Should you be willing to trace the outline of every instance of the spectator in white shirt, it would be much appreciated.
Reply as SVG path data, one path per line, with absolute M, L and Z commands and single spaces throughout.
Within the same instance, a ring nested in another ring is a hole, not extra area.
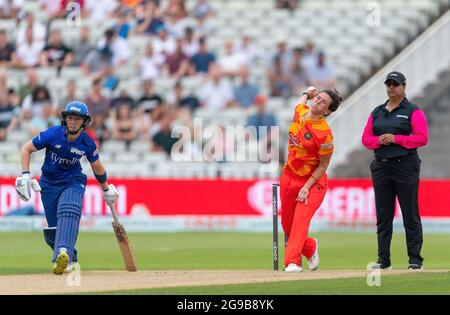
M 233 105 L 234 100 L 232 87 L 229 82 L 223 79 L 221 75 L 221 68 L 216 64 L 210 65 L 209 76 L 207 81 L 202 87 L 199 91 L 199 97 L 201 106 L 210 108 L 215 109 L 222 109 Z
M 255 47 L 256 46 L 251 43 L 251 39 L 249 35 L 244 35 L 241 40 L 241 42 L 238 46 L 236 50 L 238 53 L 242 54 L 245 58 L 245 62 L 247 66 L 251 66 L 257 59 L 261 57 L 261 51 Z
M 161 54 L 165 55 L 166 57 L 171 54 L 175 52 L 176 48 L 176 44 L 175 40 L 171 37 L 170 38 L 167 29 L 168 28 L 164 25 L 162 25 L 158 27 L 157 32 L 157 37 L 153 39 L 153 47 L 154 53 L 158 55 Z
M 330 62 L 326 61 L 324 52 L 320 52 L 317 57 L 317 61 L 313 66 L 308 69 L 308 74 L 312 85 L 316 87 L 322 89 L 327 89 L 334 88 L 335 82 L 335 73 L 334 66 Z
M 44 47 L 43 43 L 34 39 L 33 33 L 33 29 L 31 26 L 26 29 L 25 37 L 25 41 L 21 42 L 18 46 L 16 55 L 17 59 L 15 66 L 20 67 L 33 67 L 38 65 L 39 61 L 40 55 Z
M 111 0 L 87 0 L 86 2 L 85 11 L 89 12 L 89 16 L 91 20 L 97 23 L 103 22 L 109 18 L 113 17 L 113 13 L 117 6 L 117 1 Z
M 143 80 L 152 80 L 157 78 L 160 74 L 163 66 L 165 62 L 165 55 L 160 55 L 154 54 L 153 45 L 150 43 L 146 45 L 144 56 L 140 59 L 139 64 L 140 78 Z
M 228 76 L 233 78 L 239 74 L 241 68 L 246 65 L 246 59 L 244 55 L 240 53 L 234 51 L 234 43 L 230 40 L 225 41 L 225 51 L 224 55 L 220 56 L 218 60 L 218 63 L 221 68 L 223 75 Z
M 308 69 L 316 64 L 317 60 L 317 53 L 315 49 L 315 45 L 312 41 L 308 41 L 305 45 L 302 57 L 302 62 L 305 68 Z
M 199 50 L 199 43 L 195 35 L 194 30 L 192 27 L 188 27 L 185 29 L 185 33 L 183 45 L 183 52 L 190 58 L 196 54 Z
M 38 0 L 39 3 L 42 9 L 45 10 L 49 18 L 49 19 L 53 19 L 59 16 L 61 4 L 60 5 L 60 1 L 50 0 Z
M 24 0 L 0 0 L 0 18 L 5 19 L 15 19 L 19 17 L 23 7 Z
M 128 60 L 131 55 L 129 48 L 128 41 L 118 36 L 112 29 L 108 29 L 105 33 L 105 37 L 100 40 L 98 47 L 99 48 L 105 47 L 106 44 L 110 47 L 112 54 L 112 63 L 114 67 L 119 67 L 127 63 Z
M 47 34 L 46 27 L 41 23 L 35 20 L 33 13 L 28 13 L 25 20 L 20 23 L 18 31 L 16 35 L 16 44 L 19 45 L 25 41 L 26 41 L 26 33 L 28 28 L 31 27 L 33 32 L 33 36 L 34 40 L 41 44 L 43 47 L 45 44 L 46 36 Z

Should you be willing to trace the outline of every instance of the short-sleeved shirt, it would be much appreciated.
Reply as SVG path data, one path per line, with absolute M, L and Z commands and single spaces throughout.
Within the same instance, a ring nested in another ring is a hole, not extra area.
M 42 168 L 42 174 L 48 181 L 56 185 L 80 178 L 86 181 L 86 175 L 82 174 L 82 169 L 80 160 L 84 155 L 90 163 L 97 161 L 99 157 L 96 145 L 93 139 L 88 136 L 83 130 L 79 137 L 74 141 L 69 142 L 65 133 L 65 127 L 59 126 L 54 126 L 42 132 L 32 140 L 33 145 L 39 150 L 46 148 L 45 159 Z
M 334 148 L 333 143 L 333 135 L 329 126 L 325 118 L 317 119 L 306 119 L 305 116 L 311 109 L 305 104 L 300 104 L 296 106 L 294 117 L 289 129 L 288 156 L 287 166 L 296 174 L 300 176 L 310 176 L 319 164 L 319 157 L 332 154 Z
M 72 51 L 70 48 L 63 44 L 57 45 L 50 44 L 46 46 L 45 46 L 43 50 L 43 51 L 47 53 L 47 58 L 49 63 L 53 63 L 57 61 L 63 61 L 67 54 L 71 53 Z

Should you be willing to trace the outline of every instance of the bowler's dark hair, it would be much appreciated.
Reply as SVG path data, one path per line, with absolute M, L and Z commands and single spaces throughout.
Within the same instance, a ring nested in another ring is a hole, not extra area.
M 334 90 L 327 90 L 329 89 L 320 91 L 321 94 L 322 92 L 328 94 L 332 101 L 328 108 L 330 111 L 331 112 L 335 112 L 338 108 L 340 105 L 342 101 L 342 98 L 340 94 L 337 90 L 333 89 Z M 331 113 L 328 114 L 324 116 L 327 116 Z

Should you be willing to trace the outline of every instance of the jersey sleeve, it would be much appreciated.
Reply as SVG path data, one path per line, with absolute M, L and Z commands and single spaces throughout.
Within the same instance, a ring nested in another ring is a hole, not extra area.
M 98 150 L 93 140 L 92 143 L 89 147 L 89 148 L 86 153 L 86 157 L 89 162 L 92 163 L 98 160 L 99 159 L 99 155 Z
M 32 142 L 34 146 L 37 150 L 41 150 L 47 147 L 50 143 L 51 138 L 55 133 L 56 129 L 57 128 L 53 127 L 41 132 L 40 133 L 40 134 L 33 138 L 32 141 Z
M 296 122 L 297 122 L 299 118 L 300 117 L 304 115 L 309 109 L 309 108 L 306 104 L 300 103 L 296 105 L 293 120 L 291 121 Z
M 325 136 L 321 139 L 320 143 L 320 147 L 318 153 L 319 156 L 323 156 L 328 155 L 333 153 L 334 147 L 334 139 L 331 130 L 328 130 L 328 131 Z

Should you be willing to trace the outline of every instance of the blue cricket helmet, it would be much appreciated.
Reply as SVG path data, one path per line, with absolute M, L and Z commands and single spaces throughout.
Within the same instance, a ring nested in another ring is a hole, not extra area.
M 89 116 L 89 112 L 88 108 L 86 104 L 80 101 L 70 101 L 66 106 L 64 110 L 61 114 L 62 118 L 61 122 L 62 126 L 66 126 L 66 117 L 70 115 L 79 116 L 84 118 L 84 122 L 82 126 L 83 129 L 86 129 L 89 124 L 91 120 L 91 117 Z

